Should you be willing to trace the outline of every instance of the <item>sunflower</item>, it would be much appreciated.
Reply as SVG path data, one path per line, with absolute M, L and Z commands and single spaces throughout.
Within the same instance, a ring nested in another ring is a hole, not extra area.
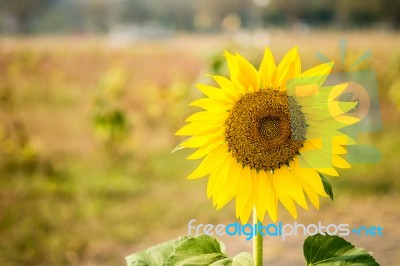
M 354 140 L 339 130 L 344 127 L 356 123 L 358 119 L 345 114 L 356 107 L 357 102 L 343 102 L 336 99 L 346 88 L 346 84 L 328 87 L 322 86 L 333 66 L 331 61 L 302 72 L 297 46 L 288 52 L 277 67 L 270 49 L 266 48 L 263 59 L 258 70 L 239 54 L 225 53 L 231 79 L 221 76 L 210 76 L 218 86 L 198 84 L 198 89 L 207 97 L 194 101 L 190 105 L 204 109 L 186 118 L 187 123 L 175 135 L 192 136 L 180 144 L 178 148 L 193 148 L 198 149 L 186 159 L 190 160 L 203 159 L 196 170 L 190 174 L 189 179 L 195 179 L 208 176 L 207 196 L 212 199 L 217 210 L 236 198 L 236 215 L 243 223 L 247 221 L 253 209 L 256 211 L 258 220 L 263 221 L 266 212 L 273 221 L 278 220 L 278 201 L 282 204 L 295 219 L 297 218 L 296 203 L 308 210 L 305 194 L 315 208 L 319 209 L 319 196 L 327 197 L 320 175 L 338 176 L 337 168 L 349 168 L 350 164 L 343 158 L 347 151 L 345 146 L 355 144 Z

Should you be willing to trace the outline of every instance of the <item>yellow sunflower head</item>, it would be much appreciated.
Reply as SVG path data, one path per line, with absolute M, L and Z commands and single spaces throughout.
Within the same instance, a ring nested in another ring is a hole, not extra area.
M 286 54 L 277 67 L 272 54 L 268 47 L 258 70 L 239 54 L 225 53 L 230 73 L 230 79 L 220 76 L 211 76 L 218 86 L 198 85 L 199 90 L 207 97 L 194 101 L 191 105 L 205 109 L 186 118 L 188 124 L 181 128 L 175 135 L 192 136 L 180 144 L 180 148 L 193 148 L 197 149 L 188 159 L 202 159 L 201 165 L 187 178 L 194 179 L 208 176 L 207 196 L 213 199 L 214 206 L 219 209 L 226 205 L 232 199 L 236 198 L 236 215 L 243 223 L 247 221 L 254 207 L 258 218 L 262 222 L 267 211 L 273 221 L 278 220 L 278 201 L 282 204 L 294 218 L 298 218 L 295 203 L 308 210 L 305 194 L 315 207 L 319 209 L 319 196 L 327 197 L 320 174 L 339 176 L 335 168 L 349 168 L 350 164 L 341 156 L 347 152 L 343 145 L 355 144 L 353 140 L 339 130 L 345 126 L 355 123 L 358 119 L 344 114 L 355 107 L 357 103 L 341 102 L 336 99 L 346 89 L 346 84 L 330 87 L 321 87 L 333 67 L 332 62 L 322 64 L 302 73 L 299 55 L 296 46 Z

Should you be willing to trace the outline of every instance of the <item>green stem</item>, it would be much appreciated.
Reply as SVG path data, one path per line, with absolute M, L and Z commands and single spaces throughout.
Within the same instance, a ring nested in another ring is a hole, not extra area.
M 253 251 L 254 265 L 257 266 L 262 266 L 263 264 L 263 237 L 258 231 L 257 233 L 253 239 Z M 257 225 L 259 221 L 257 217 L 257 214 L 255 209 L 254 207 L 253 214 L 253 224 L 255 224 Z

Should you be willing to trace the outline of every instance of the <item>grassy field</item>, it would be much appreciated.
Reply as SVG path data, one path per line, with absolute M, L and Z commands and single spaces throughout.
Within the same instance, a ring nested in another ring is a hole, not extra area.
M 398 202 L 400 198 L 398 167 L 400 159 L 400 104 L 400 47 L 400 35 L 377 32 L 342 33 L 334 32 L 318 32 L 305 35 L 276 31 L 256 36 L 176 36 L 168 39 L 140 41 L 129 44 L 117 44 L 103 37 L 72 37 L 0 38 L 0 265 L 125 265 L 124 256 L 156 243 L 187 233 L 187 222 L 194 218 L 200 223 L 226 223 L 235 221 L 234 207 L 232 203 L 217 213 L 206 197 L 206 180 L 189 181 L 184 178 L 195 167 L 196 162 L 184 161 L 187 151 L 171 154 L 171 150 L 182 140 L 173 135 L 184 122 L 184 118 L 196 109 L 186 107 L 190 101 L 201 96 L 194 87 L 195 82 L 206 82 L 204 74 L 213 70 L 210 65 L 218 66 L 224 50 L 239 51 L 258 64 L 263 46 L 269 45 L 279 59 L 291 46 L 298 45 L 305 69 L 320 62 L 315 56 L 318 51 L 337 62 L 337 70 L 346 70 L 365 50 L 370 49 L 374 55 L 361 66 L 376 71 L 379 87 L 379 97 L 383 125 L 381 130 L 360 136 L 360 140 L 378 148 L 381 153 L 381 161 L 376 164 L 362 164 L 342 173 L 342 177 L 331 179 L 336 198 L 334 202 L 324 199 L 320 211 L 300 211 L 299 222 L 310 223 L 348 223 L 355 226 L 366 225 L 381 225 L 384 229 L 384 237 L 351 237 L 351 241 L 372 251 L 382 265 L 395 265 L 400 259 L 400 231 L 396 226 L 400 221 Z M 295 237 L 284 242 L 277 239 L 266 239 L 265 255 L 268 265 L 302 265 L 302 238 Z M 251 244 L 240 238 L 230 242 L 226 239 L 228 254 L 251 250 Z M 348 51 L 345 62 L 341 64 L 339 41 L 342 37 L 348 39 Z M 282 209 L 281 222 L 293 222 L 288 214 Z

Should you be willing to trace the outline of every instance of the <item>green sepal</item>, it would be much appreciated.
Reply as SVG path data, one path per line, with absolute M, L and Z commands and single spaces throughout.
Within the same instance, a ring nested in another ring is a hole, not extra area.
M 322 181 L 325 192 L 328 194 L 332 201 L 333 201 L 334 198 L 331 184 L 329 182 L 323 175 L 319 174 L 321 178 L 321 182 Z

